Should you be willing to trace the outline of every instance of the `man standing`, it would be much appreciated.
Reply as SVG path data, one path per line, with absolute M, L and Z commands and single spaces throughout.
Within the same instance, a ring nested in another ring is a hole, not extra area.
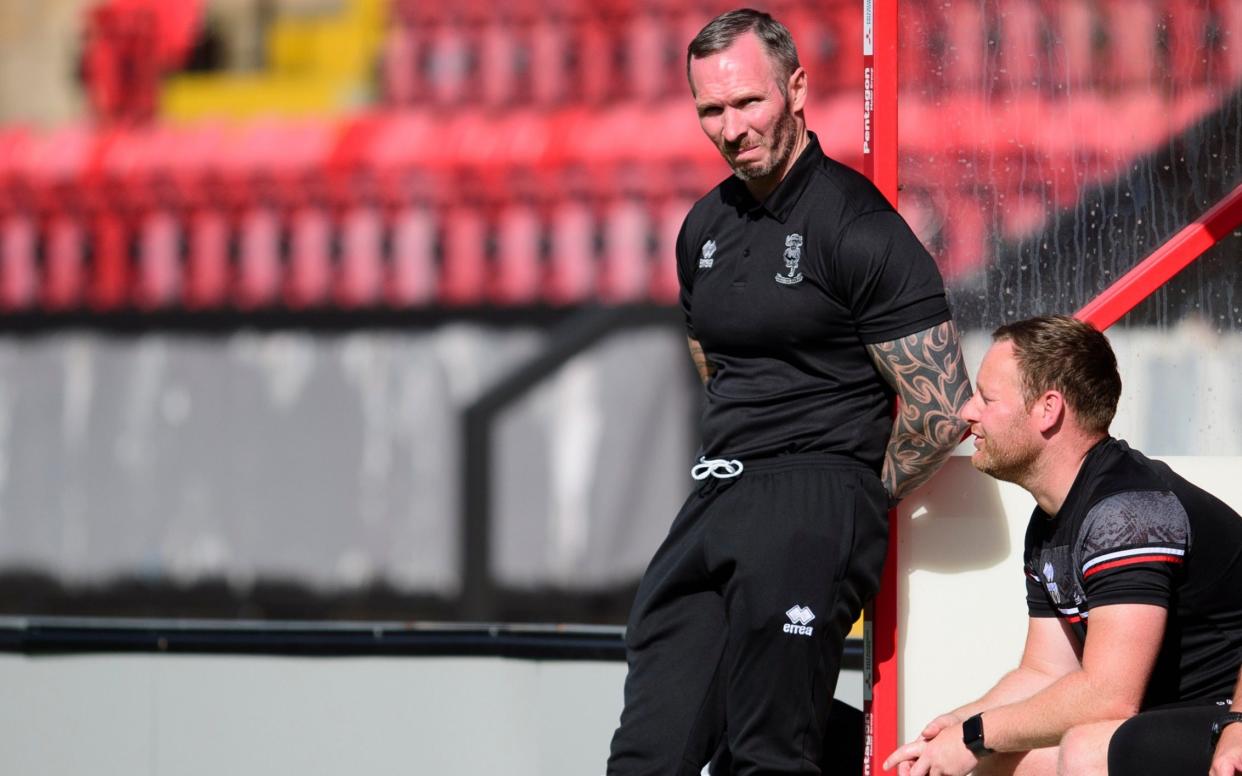
M 972 463 L 985 474 L 1019 484 L 1037 501 L 1027 530 L 1024 557 L 1029 615 L 1028 634 L 1020 664 L 981 698 L 931 721 L 917 740 L 898 749 L 885 763 L 904 776 L 979 774 L 1206 774 L 1230 776 L 1242 761 L 1242 732 L 1229 708 L 1242 660 L 1242 519 L 1223 502 L 1107 434 L 1122 387 L 1114 355 L 1104 334 L 1070 317 L 1043 317 L 999 327 L 977 376 L 978 391 L 962 412 L 976 438 Z
M 627 629 L 628 672 L 621 723 L 613 739 L 608 774 L 616 776 L 695 774 L 717 750 L 734 774 L 818 773 L 845 636 L 879 583 L 887 542 L 887 507 L 931 475 L 959 441 L 964 425 L 955 415 L 971 394 L 939 273 L 932 259 L 886 200 L 864 177 L 825 156 L 804 121 L 807 81 L 788 30 L 766 14 L 746 9 L 724 14 L 707 25 L 688 47 L 687 74 L 702 128 L 735 173 L 692 207 L 677 241 L 677 261 L 691 354 L 705 387 L 702 457 L 691 473 L 701 484 L 689 497 L 642 579 Z M 895 394 L 903 404 L 895 424 L 890 413 Z

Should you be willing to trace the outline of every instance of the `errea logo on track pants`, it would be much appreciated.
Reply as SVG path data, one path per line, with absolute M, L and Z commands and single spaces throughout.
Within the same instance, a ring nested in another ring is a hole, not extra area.
M 783 633 L 796 635 L 809 636 L 813 635 L 813 628 L 808 625 L 815 617 L 812 611 L 807 607 L 796 604 L 785 612 L 790 622 L 783 625 Z

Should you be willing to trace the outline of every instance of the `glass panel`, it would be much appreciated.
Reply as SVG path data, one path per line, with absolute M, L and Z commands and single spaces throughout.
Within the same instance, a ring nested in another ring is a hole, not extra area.
M 905 0 L 902 6 L 902 52 L 900 121 L 902 210 L 942 266 L 958 322 L 979 334 L 969 337 L 968 364 L 973 373 L 987 341 L 986 333 L 1001 323 L 1034 315 L 1075 312 L 1242 182 L 1242 2 L 1146 0 L 1031 0 L 930 2 Z M 1151 455 L 1239 454 L 1235 401 L 1225 387 L 1236 380 L 1242 301 L 1237 262 L 1240 241 L 1235 233 L 1110 330 L 1126 386 L 1114 431 Z

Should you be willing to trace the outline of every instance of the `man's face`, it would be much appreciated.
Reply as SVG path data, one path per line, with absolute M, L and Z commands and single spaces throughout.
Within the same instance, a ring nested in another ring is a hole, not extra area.
M 971 462 L 977 469 L 998 479 L 1021 483 L 1031 470 L 1042 449 L 1042 438 L 1023 394 L 1021 376 L 1011 341 L 1001 341 L 992 345 L 982 362 L 976 380 L 977 390 L 960 414 L 967 421 L 974 436 L 975 449 Z
M 751 32 L 738 38 L 728 49 L 707 57 L 692 60 L 690 70 L 701 127 L 739 178 L 748 181 L 782 173 L 797 137 L 797 124 L 775 74 L 773 65 L 758 38 Z

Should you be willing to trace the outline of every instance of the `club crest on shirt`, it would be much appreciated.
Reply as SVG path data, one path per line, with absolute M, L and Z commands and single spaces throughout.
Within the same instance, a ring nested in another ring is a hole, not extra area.
M 709 269 L 713 267 L 714 261 L 713 257 L 717 249 L 715 242 L 710 239 L 703 244 L 701 251 L 701 258 L 699 259 L 698 266 L 701 269 Z
M 788 271 L 784 274 L 779 273 L 774 277 L 777 282 L 786 285 L 795 285 L 802 282 L 804 278 L 799 269 L 803 239 L 800 234 L 796 233 L 785 236 L 784 262 Z

